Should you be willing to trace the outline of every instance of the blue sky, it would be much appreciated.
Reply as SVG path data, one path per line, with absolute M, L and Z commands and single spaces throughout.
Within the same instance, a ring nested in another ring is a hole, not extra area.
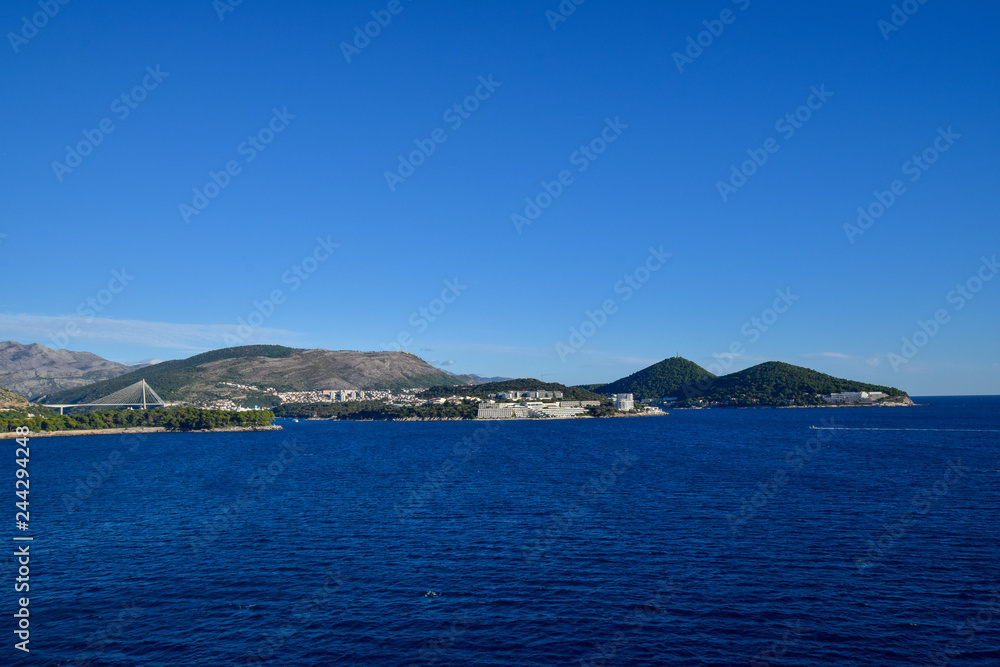
M 0 298 L 0 338 L 89 351 L 119 361 L 177 358 L 232 344 L 265 342 L 334 349 L 405 349 L 454 372 L 537 377 L 569 384 L 612 380 L 677 353 L 722 373 L 777 359 L 840 376 L 902 387 L 913 394 L 1000 394 L 1000 285 L 992 259 L 1000 252 L 997 218 L 999 67 L 995 30 L 1000 10 L 990 3 L 904 3 L 913 14 L 895 14 L 891 2 L 765 3 L 754 0 L 672 3 L 562 3 L 553 0 L 498 3 L 344 2 L 187 1 L 158 4 L 12 1 L 0 8 L 5 108 L 0 167 L 0 257 L 9 278 Z M 877 215 L 857 227 L 859 206 Z

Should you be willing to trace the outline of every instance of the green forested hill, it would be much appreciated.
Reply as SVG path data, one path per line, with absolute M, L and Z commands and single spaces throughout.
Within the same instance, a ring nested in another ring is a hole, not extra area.
M 622 379 L 594 389 L 601 394 L 632 393 L 637 400 L 676 397 L 682 407 L 713 401 L 733 406 L 780 405 L 824 405 L 821 395 L 849 391 L 881 391 L 892 397 L 908 398 L 907 394 L 899 389 L 839 378 L 783 362 L 768 362 L 737 372 L 722 376 L 716 376 L 693 362 L 676 356 L 660 362 Z
M 727 405 L 742 406 L 765 405 L 823 405 L 822 395 L 839 392 L 881 391 L 895 398 L 910 398 L 900 389 L 838 378 L 809 369 L 782 362 L 767 362 L 738 372 L 716 378 L 699 386 L 695 390 L 682 394 L 683 404 L 692 404 L 699 400 L 716 401 Z
M 598 387 L 594 391 L 602 394 L 633 393 L 636 400 L 653 399 L 668 397 L 680 397 L 685 386 L 697 386 L 699 382 L 716 377 L 716 376 L 695 363 L 680 357 L 675 357 L 664 360 L 626 377 L 609 384 Z

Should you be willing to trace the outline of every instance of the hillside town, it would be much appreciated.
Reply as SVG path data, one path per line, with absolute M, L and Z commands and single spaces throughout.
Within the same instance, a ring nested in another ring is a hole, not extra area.
M 221 381 L 220 385 L 245 392 L 251 392 L 273 396 L 279 399 L 282 405 L 293 404 L 324 404 L 369 401 L 377 401 L 393 406 L 477 405 L 476 419 L 554 419 L 584 416 L 590 413 L 590 409 L 601 405 L 601 400 L 564 400 L 562 391 L 509 391 L 492 394 L 486 399 L 474 396 L 456 394 L 452 396 L 426 399 L 417 397 L 425 388 L 411 388 L 398 392 L 345 389 L 327 389 L 307 391 L 281 392 L 274 388 Z M 610 397 L 612 409 L 620 413 L 631 413 L 637 410 L 633 394 L 614 394 Z M 260 409 L 256 405 L 252 407 L 243 406 L 231 398 L 213 400 L 201 407 L 220 410 L 241 411 Z M 664 414 L 658 406 L 641 405 L 638 411 L 644 414 Z

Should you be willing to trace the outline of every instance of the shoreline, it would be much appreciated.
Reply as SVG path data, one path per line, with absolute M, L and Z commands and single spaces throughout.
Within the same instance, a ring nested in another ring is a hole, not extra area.
M 31 438 L 42 437 L 77 436 L 102 435 L 149 434 L 158 433 L 219 433 L 242 432 L 269 431 L 282 430 L 282 426 L 276 425 L 270 426 L 232 427 L 213 429 L 191 430 L 169 429 L 165 427 L 133 427 L 101 429 L 47 431 L 30 432 L 26 435 L 19 435 L 14 432 L 0 433 L 0 439 L 13 439 L 21 437 Z
M 284 428 L 276 423 L 269 426 L 231 427 L 224 428 L 191 430 L 169 429 L 165 427 L 132 427 L 101 429 L 46 431 L 30 432 L 26 437 L 30 438 L 43 437 L 145 434 L 172 433 L 232 433 L 282 430 Z M 483 419 L 477 418 L 426 418 L 376 419 L 313 418 L 298 418 L 302 421 L 385 422 L 399 422 L 490 421 L 560 421 L 580 419 L 608 419 L 669 416 L 669 411 L 659 413 L 621 414 L 608 415 L 600 417 L 584 416 L 545 419 L 536 417 Z M 830 408 L 866 408 L 919 407 L 927 405 L 918 403 L 900 404 L 876 405 L 826 405 L 804 406 L 795 405 L 777 406 L 726 406 L 693 408 L 674 407 L 673 410 L 707 410 L 730 409 L 744 410 Z M 20 437 L 14 432 L 0 433 L 0 440 Z M 290 421 L 294 418 L 277 418 L 283 421 Z
M 619 414 L 596 417 L 585 415 L 570 417 L 545 418 L 533 417 L 487 418 L 418 418 L 414 417 L 394 419 L 358 419 L 332 418 L 297 418 L 301 421 L 330 421 L 353 422 L 422 422 L 469 421 L 473 422 L 498 421 L 539 421 L 543 422 L 577 420 L 582 419 L 598 419 L 644 417 L 669 416 L 669 412 L 659 413 L 629 414 Z M 278 418 L 286 421 L 291 418 Z
M 770 409 L 799 409 L 830 408 L 891 408 L 924 407 L 929 404 L 912 403 L 900 403 L 873 405 L 857 404 L 837 404 L 815 405 L 768 405 L 746 406 L 720 406 L 684 407 L 676 407 L 670 408 L 676 410 L 709 410 L 730 409 L 747 410 Z

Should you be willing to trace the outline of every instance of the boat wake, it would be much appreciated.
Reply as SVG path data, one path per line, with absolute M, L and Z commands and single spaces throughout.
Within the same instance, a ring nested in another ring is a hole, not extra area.
M 948 429 L 926 428 L 879 428 L 871 427 L 867 428 L 859 427 L 822 427 L 810 426 L 810 429 L 817 430 L 832 430 L 855 431 L 893 431 L 946 432 L 971 432 L 994 433 L 1000 433 L 1000 430 L 992 429 Z

